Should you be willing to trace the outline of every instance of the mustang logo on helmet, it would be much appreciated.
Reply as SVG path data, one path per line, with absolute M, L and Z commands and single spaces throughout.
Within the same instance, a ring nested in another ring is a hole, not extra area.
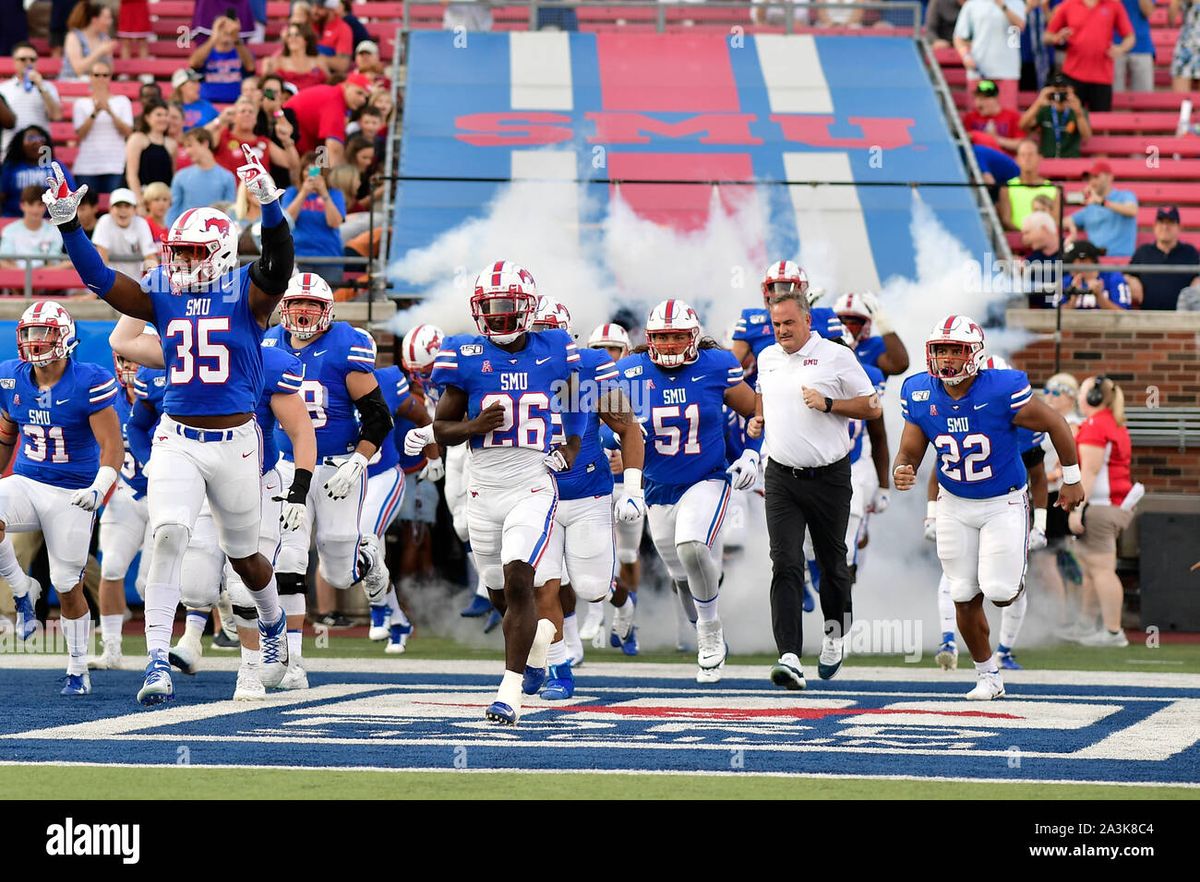
M 220 235 L 225 235 L 229 232 L 230 224 L 228 220 L 221 218 L 212 217 L 207 219 L 203 227 L 204 232 L 215 228 Z

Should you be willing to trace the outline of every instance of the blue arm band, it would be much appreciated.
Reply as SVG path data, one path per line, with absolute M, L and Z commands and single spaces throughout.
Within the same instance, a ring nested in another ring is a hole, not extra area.
M 98 252 L 80 226 L 70 230 L 60 229 L 66 251 L 81 279 L 88 288 L 102 298 L 112 289 L 116 279 L 116 272 L 106 265 Z
M 262 223 L 263 227 L 274 227 L 285 222 L 284 214 L 281 205 L 281 198 L 261 206 Z

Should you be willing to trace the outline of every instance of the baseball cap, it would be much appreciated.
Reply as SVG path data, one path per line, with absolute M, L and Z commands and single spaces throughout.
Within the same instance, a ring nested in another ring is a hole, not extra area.
M 1106 249 L 1097 246 L 1089 240 L 1077 240 L 1065 250 L 1064 257 L 1067 262 L 1074 263 L 1094 263 L 1102 256 L 1106 254 Z
M 1155 221 L 1167 221 L 1176 223 L 1180 223 L 1180 214 L 1177 206 L 1162 206 L 1157 209 Z
M 1072 84 L 1062 72 L 1055 72 L 1049 79 L 1047 85 L 1056 88 L 1065 88 Z
M 375 55 L 379 55 L 379 47 L 374 41 L 368 40 L 363 40 L 358 43 L 355 50 L 355 54 L 368 51 Z
M 372 83 L 371 79 L 363 73 L 355 72 L 348 75 L 345 79 L 345 83 L 357 86 L 368 91 L 371 89 Z
M 998 87 L 994 81 L 985 79 L 980 81 L 977 85 L 974 94 L 986 97 L 997 97 L 999 93 Z
M 135 206 L 137 205 L 137 199 L 134 193 L 129 188 L 119 188 L 112 191 L 109 201 L 110 206 L 123 203 Z
M 1112 166 L 1106 161 L 1102 160 L 1098 160 L 1083 174 L 1084 178 L 1088 178 L 1102 174 L 1107 174 L 1112 175 L 1113 171 Z
M 171 78 L 171 83 L 172 89 L 178 89 L 186 82 L 190 80 L 199 82 L 203 79 L 202 75 L 190 68 L 184 68 L 174 72 Z

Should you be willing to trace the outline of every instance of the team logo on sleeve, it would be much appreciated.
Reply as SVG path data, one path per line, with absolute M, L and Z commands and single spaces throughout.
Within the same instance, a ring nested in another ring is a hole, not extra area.
M 463 344 L 459 350 L 461 355 L 466 356 L 474 356 L 481 355 L 483 350 L 482 346 L 478 344 Z
M 931 404 L 929 410 L 930 416 L 938 416 L 938 411 L 936 405 Z
M 929 390 L 918 390 L 913 392 L 912 397 L 912 401 L 927 401 L 929 398 Z

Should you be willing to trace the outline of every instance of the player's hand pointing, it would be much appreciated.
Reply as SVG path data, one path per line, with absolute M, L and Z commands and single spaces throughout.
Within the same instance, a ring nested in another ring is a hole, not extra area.
M 898 491 L 906 491 L 912 488 L 916 482 L 916 477 L 914 468 L 910 465 L 898 465 L 893 472 L 893 484 Z

